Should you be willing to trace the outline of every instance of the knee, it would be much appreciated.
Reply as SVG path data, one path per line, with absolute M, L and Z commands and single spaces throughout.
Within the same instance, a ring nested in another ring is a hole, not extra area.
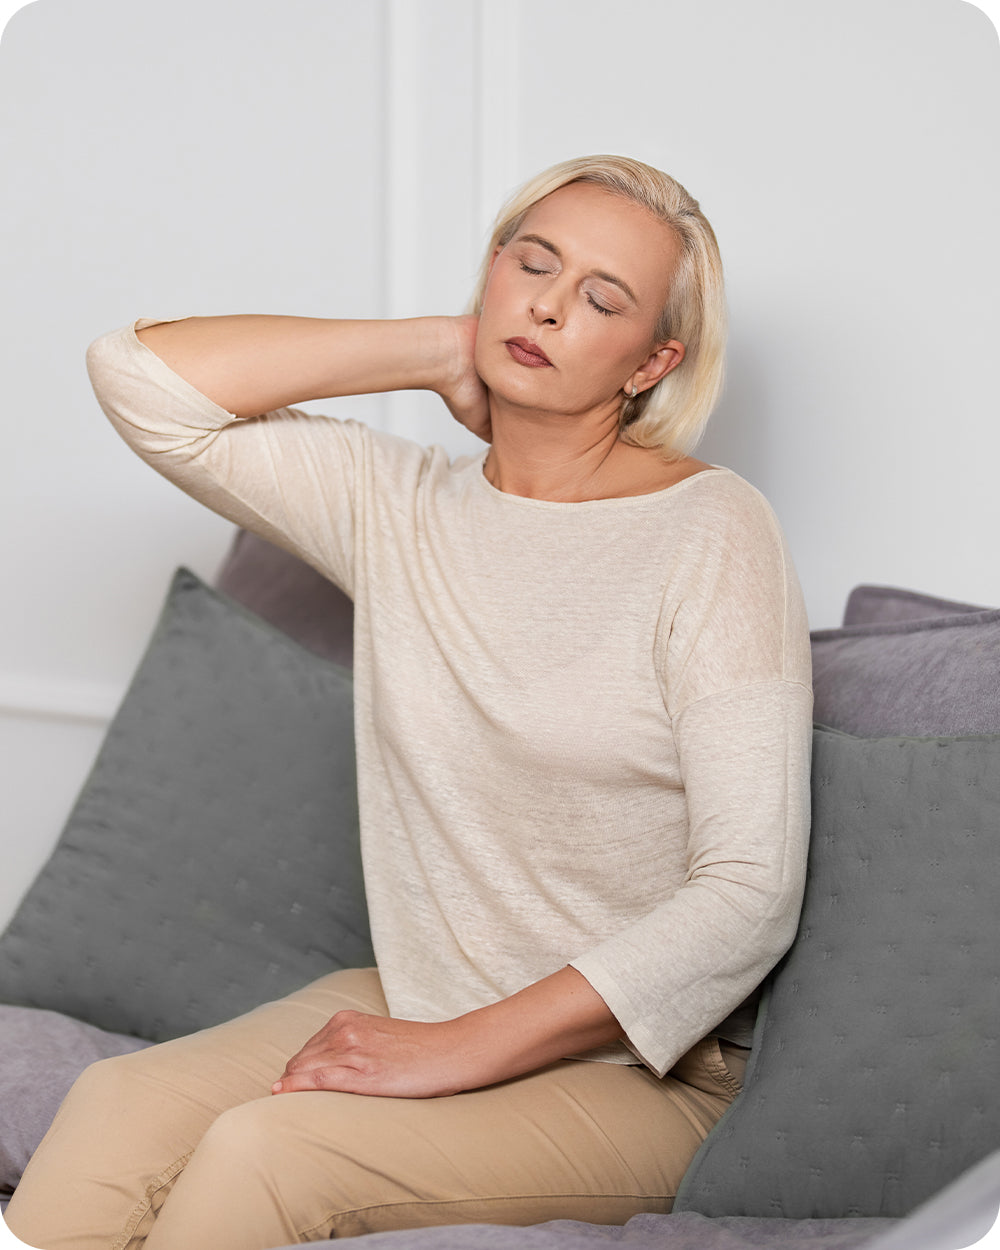
M 123 1105 L 128 1099 L 129 1093 L 141 1079 L 137 1066 L 129 1061 L 142 1056 L 140 1051 L 138 1055 L 130 1054 L 103 1059 L 93 1063 L 83 1070 L 69 1090 L 64 1106 L 79 1104 L 113 1107 Z
M 202 1137 L 187 1168 L 197 1167 L 199 1172 L 209 1170 L 221 1180 L 223 1174 L 232 1172 L 237 1177 L 260 1175 L 274 1166 L 279 1168 L 282 1157 L 280 1119 L 271 1114 L 274 1099 L 259 1099 L 233 1107 L 215 1118 Z
M 152 1123 L 174 1122 L 176 1108 L 176 1096 L 183 1091 L 183 1084 L 170 1080 L 170 1072 L 157 1062 L 156 1047 L 145 1050 L 100 1060 L 86 1067 L 71 1087 L 60 1108 L 60 1119 L 80 1117 L 92 1123 L 129 1125 L 131 1134 Z
M 184 1170 L 221 1189 L 243 1186 L 250 1177 L 265 1191 L 294 1193 L 310 1186 L 307 1177 L 317 1146 L 317 1137 L 322 1143 L 320 1157 L 325 1160 L 322 1170 L 325 1175 L 328 1166 L 337 1172 L 337 1159 L 346 1148 L 334 1127 L 325 1122 L 319 1133 L 304 1112 L 303 1099 L 338 1097 L 325 1092 L 313 1095 L 297 1094 L 261 1098 L 238 1105 L 220 1114 L 206 1130 Z

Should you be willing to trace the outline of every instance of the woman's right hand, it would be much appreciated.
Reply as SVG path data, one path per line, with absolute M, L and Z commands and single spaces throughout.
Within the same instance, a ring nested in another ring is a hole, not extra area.
M 444 365 L 440 382 L 432 388 L 438 393 L 456 420 L 485 442 L 491 442 L 491 427 L 488 389 L 476 371 L 474 357 L 479 318 L 473 314 L 438 319 L 442 336 L 443 356 Z

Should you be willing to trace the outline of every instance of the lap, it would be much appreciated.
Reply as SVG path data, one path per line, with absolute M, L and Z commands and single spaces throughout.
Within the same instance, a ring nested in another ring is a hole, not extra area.
M 690 1052 L 681 1068 L 695 1083 L 671 1075 L 659 1080 L 642 1067 L 568 1060 L 494 1086 L 442 1098 L 400 1099 L 317 1091 L 257 1100 L 231 1110 L 214 1125 L 179 1187 L 177 1212 L 188 1203 L 201 1209 L 224 1192 L 241 1192 L 249 1176 L 258 1192 L 281 1192 L 283 1206 L 298 1213 L 293 1236 L 303 1242 L 386 1230 L 468 1222 L 527 1224 L 565 1217 L 618 1224 L 639 1211 L 669 1211 L 679 1183 L 695 1151 L 732 1097 L 716 1043 L 704 1042 Z M 173 1221 L 161 1231 L 177 1233 Z
M 370 1150 L 372 1165 L 393 1153 L 405 1158 L 418 1143 L 446 1143 L 457 1168 L 468 1171 L 479 1155 L 492 1159 L 520 1155 L 529 1174 L 526 1152 L 541 1156 L 550 1151 L 564 1160 L 573 1156 L 575 1143 L 586 1149 L 590 1140 L 599 1137 L 621 1158 L 662 1158 L 670 1143 L 664 1132 L 683 1119 L 699 1137 L 709 1129 L 729 1099 L 721 1087 L 710 1093 L 669 1076 L 659 1080 L 640 1066 L 565 1060 L 528 1074 L 484 1088 L 433 1098 L 397 1098 L 328 1091 L 308 1091 L 250 1100 L 230 1110 L 225 1118 L 235 1125 L 253 1126 L 289 1149 L 339 1150 L 341 1140 L 356 1157 Z
M 248 1239 L 270 1219 L 265 1195 L 280 1191 L 284 1210 L 294 1211 L 294 1237 L 276 1224 L 266 1245 L 399 1228 L 466 1222 L 532 1223 L 560 1217 L 619 1223 L 638 1211 L 668 1210 L 689 1161 L 738 1088 L 713 1039 L 700 1043 L 662 1080 L 643 1067 L 567 1060 L 507 1082 L 441 1099 L 393 1099 L 323 1091 L 271 1095 L 270 1088 L 288 1060 L 339 1009 L 388 1014 L 376 970 L 339 971 L 225 1025 L 96 1065 L 77 1085 L 28 1170 L 11 1210 L 29 1226 L 27 1210 L 52 1212 L 53 1193 L 85 1210 L 92 1228 L 123 1229 L 138 1242 L 157 1223 L 149 1244 L 199 1244 L 193 1229 L 204 1230 L 206 1210 L 232 1231 L 232 1219 L 245 1219 Z M 122 1200 L 89 1189 L 79 1176 L 79 1159 L 89 1156 L 91 1175 L 105 1173 Z M 187 1208 L 198 1213 L 178 1241 Z M 135 1180 L 130 1201 L 121 1182 L 126 1174 Z M 96 1142 L 94 1111 L 99 1106 L 101 1131 Z M 51 1239 L 37 1244 L 60 1245 L 53 1225 Z

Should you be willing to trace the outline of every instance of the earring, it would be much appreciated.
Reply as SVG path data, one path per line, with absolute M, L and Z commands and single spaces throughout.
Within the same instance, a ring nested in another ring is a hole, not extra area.
M 634 399 L 638 393 L 636 385 L 633 383 L 629 397 L 630 398 Z

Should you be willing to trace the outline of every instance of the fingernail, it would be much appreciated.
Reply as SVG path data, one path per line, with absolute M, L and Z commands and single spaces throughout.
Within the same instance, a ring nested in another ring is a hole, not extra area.
M 282 1082 L 278 1081 L 273 1084 L 271 1088 L 271 1093 L 279 1093 L 282 1089 Z

